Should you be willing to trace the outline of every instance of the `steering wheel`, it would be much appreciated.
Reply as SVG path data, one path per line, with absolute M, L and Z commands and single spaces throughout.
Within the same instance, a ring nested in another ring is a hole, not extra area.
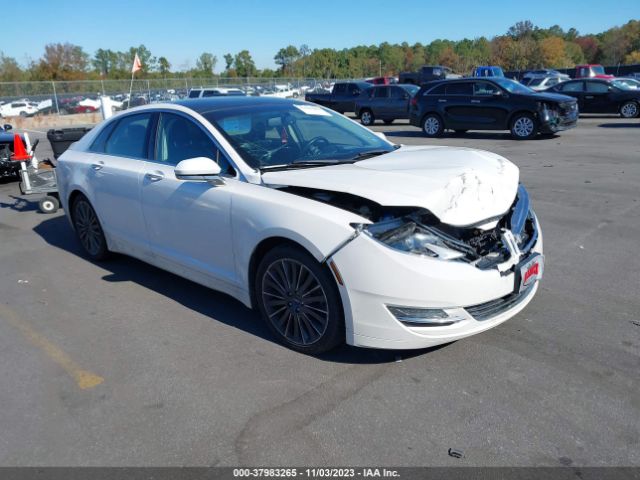
M 308 141 L 302 152 L 302 156 L 305 157 L 310 154 L 311 156 L 315 156 L 321 153 L 321 151 L 325 148 L 330 145 L 329 141 L 326 137 L 320 136 L 316 136 Z M 311 151 L 315 149 L 315 152 Z

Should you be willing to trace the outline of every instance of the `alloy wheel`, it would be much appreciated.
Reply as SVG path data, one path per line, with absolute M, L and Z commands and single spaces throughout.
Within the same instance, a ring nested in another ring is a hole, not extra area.
M 535 125 L 532 119 L 528 117 L 524 116 L 520 117 L 514 122 L 513 129 L 516 135 L 519 137 L 525 138 L 531 136 L 535 129 Z
M 427 118 L 424 123 L 424 131 L 429 135 L 436 135 L 438 132 L 440 128 L 440 123 L 438 119 L 432 116 Z
M 361 115 L 361 120 L 364 125 L 369 125 L 374 122 L 372 122 L 372 114 L 368 111 L 364 111 Z
M 262 300 L 269 320 L 282 336 L 295 345 L 302 346 L 310 345 L 321 339 L 327 329 L 329 322 L 329 307 L 326 294 L 318 278 L 304 265 L 296 260 L 285 258 L 271 263 L 265 271 L 262 280 Z
M 80 200 L 76 202 L 74 210 L 74 222 L 78 236 L 82 245 L 89 254 L 94 256 L 99 254 L 103 246 L 103 237 L 100 225 L 96 215 L 92 207 L 84 200 Z
M 629 103 L 624 104 L 621 109 L 621 115 L 625 118 L 635 118 L 638 114 L 638 106 L 636 103 L 632 102 L 627 102 Z

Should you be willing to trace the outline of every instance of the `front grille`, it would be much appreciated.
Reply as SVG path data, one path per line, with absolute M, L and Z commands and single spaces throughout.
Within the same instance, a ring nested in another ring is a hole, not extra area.
M 466 307 L 465 309 L 476 321 L 483 321 L 491 319 L 516 306 L 521 302 L 525 300 L 533 290 L 533 285 L 518 293 L 513 293 L 497 299 L 470 307 Z

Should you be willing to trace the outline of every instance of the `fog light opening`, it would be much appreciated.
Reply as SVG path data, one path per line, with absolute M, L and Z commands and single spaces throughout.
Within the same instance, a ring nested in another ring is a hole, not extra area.
M 412 307 L 404 307 L 387 305 L 387 308 L 394 317 L 406 326 L 418 327 L 450 326 L 464 319 L 450 316 L 448 313 L 441 309 L 436 309 Z

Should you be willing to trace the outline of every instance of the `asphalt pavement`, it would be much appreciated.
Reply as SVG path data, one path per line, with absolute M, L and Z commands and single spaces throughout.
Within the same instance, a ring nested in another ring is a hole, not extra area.
M 493 466 L 640 466 L 640 121 L 591 116 L 580 120 L 578 128 L 550 138 L 521 142 L 511 140 L 506 133 L 478 132 L 429 140 L 405 122 L 373 127 L 398 143 L 466 146 L 498 152 L 518 165 L 542 225 L 546 257 L 545 276 L 537 296 L 521 314 L 492 330 L 439 348 L 409 352 L 378 351 L 345 347 L 319 358 L 301 355 L 276 344 L 257 315 L 229 297 L 124 256 L 98 265 L 85 259 L 63 214 L 45 215 L 37 211 L 37 198 L 20 196 L 15 181 L 0 185 L 0 466 L 286 465 Z M 39 158 L 51 156 L 44 133 L 30 132 L 32 138 L 41 138 Z M 464 451 L 463 459 L 448 456 L 449 447 Z

